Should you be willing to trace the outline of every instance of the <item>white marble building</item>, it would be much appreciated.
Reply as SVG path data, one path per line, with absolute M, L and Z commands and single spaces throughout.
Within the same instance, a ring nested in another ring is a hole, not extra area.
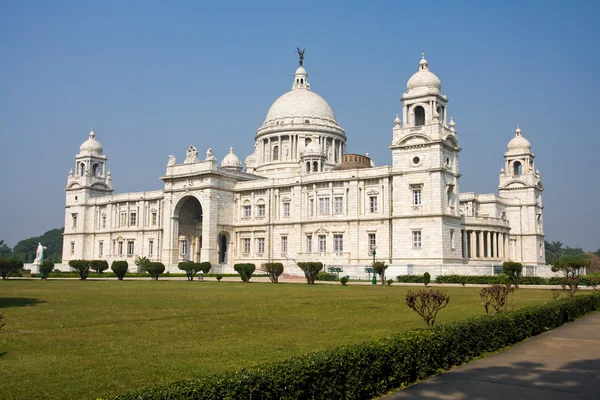
M 190 146 L 182 163 L 170 155 L 164 177 L 164 190 L 149 192 L 114 194 L 106 156 L 93 131 L 81 146 L 67 183 L 63 264 L 73 259 L 129 260 L 133 271 L 135 255 L 162 262 L 173 272 L 181 260 L 210 261 L 215 272 L 229 272 L 237 262 L 283 262 L 287 273 L 298 274 L 297 261 L 322 261 L 328 266 L 339 266 L 350 276 L 365 275 L 364 268 L 372 262 L 374 248 L 377 259 L 391 264 L 387 275 L 429 272 L 433 275 L 453 273 L 468 274 L 493 274 L 504 260 L 520 261 L 526 265 L 526 274 L 546 275 L 540 173 L 535 168 L 530 144 L 517 129 L 504 154 L 505 166 L 500 172 L 498 194 L 460 193 L 458 134 L 452 117 L 448 120 L 447 97 L 441 94 L 441 82 L 429 69 L 423 56 L 402 97 L 402 121 L 396 116 L 391 138 L 392 165 L 377 166 L 366 156 L 346 153 L 346 133 L 338 123 L 329 104 L 311 89 L 306 70 L 301 66 L 296 70 L 292 88 L 273 103 L 262 126 L 257 130 L 254 151 L 245 159 L 245 168 L 232 150 L 219 163 L 210 149 L 199 159 L 195 146 Z

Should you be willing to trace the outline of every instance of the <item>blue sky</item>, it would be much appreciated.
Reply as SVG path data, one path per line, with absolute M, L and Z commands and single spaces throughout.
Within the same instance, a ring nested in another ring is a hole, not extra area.
M 287 2 L 41 1 L 4 1 L 0 5 L 0 165 L 2 188 L 0 199 L 0 238 L 10 244 L 64 225 L 64 187 L 76 153 L 92 126 L 105 149 L 116 192 L 159 190 L 169 153 L 183 159 L 188 144 L 196 145 L 202 154 L 209 146 L 221 160 L 231 145 L 242 160 L 252 151 L 255 134 L 274 99 L 290 89 L 297 62 L 296 47 L 306 47 L 305 64 L 313 90 L 327 99 L 348 136 L 348 152 L 369 153 L 378 165 L 390 163 L 391 130 L 407 80 L 416 72 L 421 51 L 425 51 L 431 70 L 442 80 L 443 92 L 449 99 L 449 113 L 454 116 L 460 144 L 460 191 L 496 192 L 504 152 L 518 122 L 531 144 L 544 182 L 545 224 L 546 238 L 593 251 L 600 248 L 599 219 L 596 204 L 600 198 L 598 157 L 600 146 L 598 119 L 600 12 L 600 1 L 492 1 Z

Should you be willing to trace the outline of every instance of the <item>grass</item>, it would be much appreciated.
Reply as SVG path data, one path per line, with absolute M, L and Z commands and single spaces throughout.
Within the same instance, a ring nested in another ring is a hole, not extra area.
M 54 398 L 87 399 L 173 381 L 182 378 L 225 371 L 332 347 L 356 343 L 423 326 L 422 320 L 404 304 L 404 294 L 412 288 L 404 286 L 361 286 L 281 284 L 224 282 L 150 281 L 27 281 L 10 280 L 0 282 L 0 313 L 4 311 L 6 326 L 0 334 L 0 399 L 25 398 L 48 399 Z M 439 313 L 438 323 L 481 315 L 483 311 L 476 288 L 446 288 L 452 299 L 448 307 Z M 552 299 L 549 291 L 520 289 L 516 293 L 516 307 L 535 305 Z

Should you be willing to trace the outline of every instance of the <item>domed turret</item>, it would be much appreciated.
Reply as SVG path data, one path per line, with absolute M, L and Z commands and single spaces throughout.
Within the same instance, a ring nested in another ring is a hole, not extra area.
M 526 139 L 522 136 L 520 127 L 517 124 L 517 128 L 515 131 L 515 137 L 509 142 L 507 147 L 509 152 L 522 152 L 529 153 L 531 150 L 531 143 Z
M 221 163 L 221 167 L 224 169 L 237 171 L 241 171 L 242 170 L 242 166 L 240 161 L 238 157 L 234 154 L 234 150 L 233 147 L 230 147 L 230 152 L 223 159 Z
M 95 139 L 95 135 L 93 127 L 89 134 L 89 138 L 80 146 L 80 154 L 88 154 L 100 156 L 103 155 L 103 148 L 101 144 Z
M 428 67 L 428 63 L 424 56 L 423 52 L 422 58 L 419 64 L 419 70 L 408 80 L 407 85 L 407 91 L 409 92 L 416 89 L 425 89 L 433 91 L 440 93 L 441 89 L 441 81 L 436 75 L 429 71 Z

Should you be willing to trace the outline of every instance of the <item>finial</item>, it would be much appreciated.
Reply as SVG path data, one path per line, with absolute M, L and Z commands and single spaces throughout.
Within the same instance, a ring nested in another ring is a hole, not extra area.
M 230 147 L 230 154 L 233 154 L 234 152 L 234 148 L 232 147 Z
M 400 115 L 396 114 L 396 117 L 394 121 L 395 125 L 400 125 L 401 123 L 401 119 L 400 121 L 399 116 Z
M 425 58 L 424 52 L 422 52 L 422 58 L 419 63 L 419 68 L 420 70 L 424 70 L 428 69 L 428 63 L 426 59 Z
M 306 49 L 305 48 L 301 50 L 298 46 L 296 49 L 296 51 L 299 56 L 299 66 L 303 67 L 304 54 Z
M 369 157 L 369 153 L 367 151 L 365 154 L 366 157 Z
M 425 60 L 424 50 L 422 53 L 422 59 Z
M 92 127 L 90 132 L 89 135 L 90 138 L 93 139 L 95 138 L 94 128 Z
M 505 173 L 505 169 L 502 167 L 501 166 L 500 173 L 503 174 Z
M 521 130 L 519 124 L 517 124 L 517 127 L 515 131 L 516 136 L 521 136 Z
M 69 172 L 69 177 L 73 177 L 74 173 L 72 169 L 70 169 Z

